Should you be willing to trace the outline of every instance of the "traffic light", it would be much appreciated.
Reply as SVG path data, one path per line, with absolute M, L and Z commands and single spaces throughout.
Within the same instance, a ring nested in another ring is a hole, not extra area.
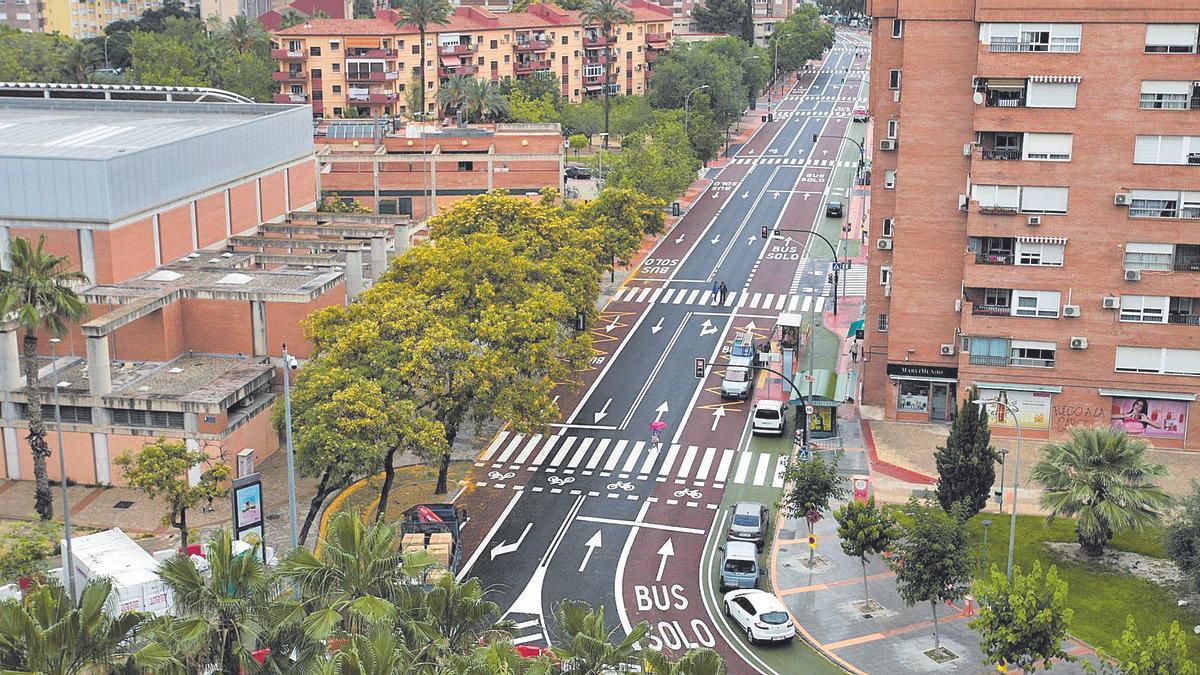
M 817 545 L 817 540 L 815 534 L 810 534 L 808 537 L 808 545 L 810 549 L 815 549 Z
M 703 358 L 696 358 L 695 362 L 696 368 L 696 375 L 697 379 L 704 379 L 705 361 Z
M 761 238 L 765 240 L 769 238 L 769 227 L 766 225 L 762 225 L 760 230 Z

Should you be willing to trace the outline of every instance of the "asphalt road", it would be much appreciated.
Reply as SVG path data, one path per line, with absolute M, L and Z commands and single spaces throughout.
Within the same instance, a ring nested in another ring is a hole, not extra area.
M 471 515 L 467 560 L 459 576 L 479 576 L 516 626 L 517 643 L 544 645 L 554 641 L 553 610 L 562 598 L 580 599 L 602 607 L 626 629 L 643 619 L 652 622 L 654 646 L 672 650 L 708 645 L 724 652 L 732 672 L 774 672 L 722 638 L 701 595 L 701 554 L 709 534 L 720 523 L 722 494 L 728 484 L 781 488 L 782 455 L 747 451 L 741 442 L 750 406 L 722 401 L 717 393 L 723 353 L 739 331 L 750 330 L 765 338 L 780 313 L 823 309 L 826 264 L 808 275 L 803 271 L 807 237 L 760 239 L 760 226 L 808 228 L 818 221 L 842 145 L 861 80 L 848 70 L 866 68 L 862 37 L 841 35 L 819 72 L 804 75 L 778 105 L 774 122 L 761 127 L 672 231 L 662 237 L 642 268 L 617 292 L 594 329 L 597 354 L 580 390 L 563 394 L 564 421 L 540 435 L 499 434 L 478 459 L 464 503 Z M 649 424 L 659 418 L 667 424 L 660 449 L 649 445 Z M 724 281 L 730 292 L 723 305 L 712 297 L 712 283 Z M 702 381 L 694 377 L 697 356 L 714 363 Z M 864 55 L 855 60 L 855 45 Z

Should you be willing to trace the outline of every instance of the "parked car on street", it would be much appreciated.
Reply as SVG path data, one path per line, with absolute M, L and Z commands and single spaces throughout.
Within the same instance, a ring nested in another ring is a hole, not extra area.
M 723 600 L 726 615 L 745 631 L 748 641 L 752 644 L 760 641 L 769 642 L 783 641 L 790 642 L 796 635 L 795 626 L 786 608 L 773 594 L 756 589 L 734 591 L 727 594 Z
M 752 415 L 752 433 L 758 433 L 778 435 L 783 436 L 785 424 L 783 410 L 783 402 L 774 400 L 762 400 L 755 404 Z
M 854 109 L 853 114 L 853 122 L 867 122 L 869 119 L 869 112 L 865 107 L 859 106 Z
M 568 166 L 565 170 L 565 177 L 569 179 L 575 179 L 586 180 L 591 178 L 590 168 L 579 166 Z
M 843 204 L 839 201 L 831 201 L 827 203 L 826 210 L 826 217 L 837 217 L 839 218 L 843 216 Z
M 769 520 L 769 514 L 767 509 L 763 504 L 756 502 L 740 502 L 731 506 L 733 513 L 728 534 L 730 540 L 744 541 L 754 543 L 760 552 L 763 548 L 768 530 Z
M 761 571 L 758 563 L 756 546 L 748 542 L 728 540 L 721 546 L 722 556 L 719 578 L 720 591 L 730 588 L 752 589 L 757 586 L 759 575 Z

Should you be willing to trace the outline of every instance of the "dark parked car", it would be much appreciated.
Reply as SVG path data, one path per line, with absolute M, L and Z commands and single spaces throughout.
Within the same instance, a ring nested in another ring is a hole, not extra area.
M 843 217 L 843 206 L 841 202 L 837 201 L 831 201 L 827 203 L 826 210 L 826 217 Z
M 586 180 L 591 178 L 590 169 L 586 167 L 572 166 L 568 166 L 565 171 L 565 178 Z

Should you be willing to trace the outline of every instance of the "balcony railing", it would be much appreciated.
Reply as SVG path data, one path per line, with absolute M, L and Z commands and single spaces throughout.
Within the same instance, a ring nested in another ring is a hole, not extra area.
M 986 105 L 990 107 L 997 107 L 1014 108 L 1026 106 L 1026 98 L 1023 92 L 1020 96 L 1014 98 L 1005 96 L 1000 96 L 993 92 L 988 92 L 986 98 Z
M 1008 366 L 1008 357 L 1004 356 L 997 356 L 971 353 L 968 360 L 969 364 L 975 365 L 996 366 Z
M 394 58 L 396 54 L 395 50 L 382 48 L 358 48 L 347 51 L 346 58 L 363 58 L 386 59 Z
M 380 104 L 393 103 L 398 101 L 398 94 L 394 93 L 372 93 L 367 95 L 359 94 L 351 94 L 347 96 L 348 101 L 355 103 Z
M 350 71 L 346 73 L 346 80 L 354 82 L 382 82 L 396 80 L 400 77 L 398 71 L 372 71 L 368 72 L 358 71 L 359 72 Z
M 1021 367 L 1030 367 L 1053 368 L 1055 364 L 1055 359 L 1030 358 L 1012 357 L 1009 360 L 1009 365 Z
M 603 47 L 609 43 L 607 36 L 597 36 L 595 37 L 585 37 L 583 41 L 585 48 L 596 48 Z
M 1004 253 L 1000 254 L 992 253 L 977 253 L 975 259 L 976 264 L 1007 265 L 1013 265 L 1015 261 L 1015 257 L 1013 253 Z
M 272 49 L 271 52 L 271 58 L 278 60 L 301 60 L 307 58 L 307 53 L 303 50 Z
M 438 52 L 440 56 L 448 56 L 463 55 L 475 52 L 476 45 L 468 43 L 461 43 L 457 44 L 440 46 Z
M 285 103 L 300 104 L 308 102 L 308 95 L 300 94 L 282 93 L 284 94 L 275 94 L 273 97 L 273 103 Z
M 603 55 L 597 55 L 593 56 L 585 56 L 584 61 L 585 65 L 604 65 L 606 62 L 606 57 Z
M 1168 323 L 1186 325 L 1200 326 L 1200 315 L 1192 314 L 1168 314 Z
M 550 46 L 548 41 L 539 39 L 529 39 L 525 40 L 519 40 L 515 41 L 513 47 L 515 51 L 541 51 L 548 50 Z
M 985 205 L 981 204 L 979 207 L 979 213 L 987 215 L 1015 215 L 1019 213 L 1019 207 L 1013 206 L 989 205 Z
M 519 61 L 514 64 L 514 71 L 517 73 L 529 73 L 542 70 L 549 70 L 551 67 L 551 61 L 547 60 L 530 60 L 528 61 Z
M 1200 271 L 1200 257 L 1177 257 L 1174 259 L 1173 266 L 1174 271 Z
M 472 64 L 461 64 L 457 66 L 441 66 L 438 71 L 440 77 L 448 77 L 452 75 L 474 75 L 478 72 L 479 66 Z
M 991 149 L 985 148 L 981 150 L 981 158 L 984 160 L 1020 160 L 1022 157 L 1022 151 L 1019 149 L 1003 148 L 993 148 Z
M 974 305 L 972 308 L 972 315 L 991 316 L 1009 316 L 1011 313 L 1011 306 L 1000 306 Z
M 1052 43 L 1009 40 L 991 40 L 989 44 L 989 51 L 996 53 L 1030 52 L 1039 53 L 1079 53 L 1079 42 L 1056 42 Z
M 654 44 L 665 43 L 669 41 L 670 35 L 669 33 L 646 33 L 646 42 Z
M 308 73 L 305 71 L 276 71 L 272 73 L 272 79 L 275 81 L 302 81 L 308 79 Z

